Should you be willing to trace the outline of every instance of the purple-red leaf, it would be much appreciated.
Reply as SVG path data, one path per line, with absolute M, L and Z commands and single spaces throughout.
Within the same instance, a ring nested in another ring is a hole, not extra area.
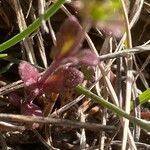
M 24 61 L 20 63 L 19 68 L 19 73 L 21 78 L 24 83 L 25 86 L 28 87 L 31 85 L 36 84 L 37 84 L 38 79 L 40 74 L 39 73 L 37 69 L 27 62 Z
M 19 66 L 19 73 L 21 78 L 24 83 L 25 93 L 26 95 L 24 96 L 28 98 L 29 102 L 30 101 L 34 100 L 35 98 L 39 93 L 38 82 L 38 78 L 39 80 L 40 75 L 37 69 L 27 62 L 24 61 L 20 63 Z M 27 97 L 31 97 L 31 99 L 30 99 Z
M 36 116 L 42 116 L 42 112 L 40 108 L 36 105 L 31 102 L 23 102 L 21 105 L 21 114 L 25 115 Z
M 72 48 L 77 38 L 77 36 L 81 31 L 82 29 L 78 21 L 74 16 L 70 16 L 62 25 L 60 28 L 60 29 L 56 35 L 57 43 L 56 42 L 56 47 L 55 49 L 56 53 L 55 57 L 56 59 L 68 56 L 71 52 L 71 54 L 75 53 Z M 76 49 L 79 49 L 81 45 L 81 43 L 76 43 L 78 44 L 74 46 L 78 48 Z
M 50 75 L 43 85 L 43 91 L 46 93 L 53 92 L 58 93 L 63 90 L 63 88 L 64 74 L 63 76 L 64 73 L 62 69 L 58 69 L 54 74 Z
M 81 65 L 90 66 L 96 66 L 98 63 L 98 57 L 95 55 L 97 54 L 95 54 L 88 49 L 84 50 L 82 50 L 82 51 L 78 53 L 79 64 Z
M 47 79 L 43 86 L 43 89 L 45 93 L 53 92 L 57 93 L 65 91 L 69 89 L 73 88 L 82 82 L 84 77 L 83 73 L 78 70 L 78 69 L 71 67 L 67 68 L 61 68 L 59 69 L 52 75 Z
M 84 76 L 82 72 L 75 68 L 71 67 L 70 67 L 65 70 L 64 71 L 64 79 L 65 77 L 64 83 L 64 87 L 66 87 L 68 89 L 76 87 L 77 85 L 83 82 Z
M 21 114 L 31 116 L 43 116 L 41 109 L 36 105 L 31 102 L 23 102 L 21 105 Z M 39 124 L 37 123 L 26 123 L 26 127 L 34 129 L 39 127 Z

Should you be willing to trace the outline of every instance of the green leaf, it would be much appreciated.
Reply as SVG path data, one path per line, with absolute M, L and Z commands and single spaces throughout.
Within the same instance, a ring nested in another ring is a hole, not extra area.
M 142 104 L 146 103 L 149 99 L 150 101 L 150 88 L 148 89 L 141 94 L 140 94 L 138 98 L 139 98 L 139 103 Z
M 149 100 L 150 100 L 150 88 L 148 89 L 138 96 L 136 100 L 135 99 L 135 103 L 137 103 L 137 105 L 141 105 L 145 103 Z M 133 101 L 131 101 L 131 109 L 132 111 L 134 104 L 133 106 Z
M 6 54 L 0 54 L 0 58 L 3 58 L 9 56 Z

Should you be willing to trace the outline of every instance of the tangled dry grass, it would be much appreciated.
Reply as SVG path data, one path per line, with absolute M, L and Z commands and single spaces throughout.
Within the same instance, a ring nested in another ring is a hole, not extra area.
M 23 83 L 20 79 L 18 72 L 18 65 L 21 60 L 25 60 L 35 65 L 41 72 L 51 64 L 55 52 L 53 48 L 56 44 L 56 39 L 55 34 L 59 29 L 61 25 L 68 16 L 75 15 L 80 21 L 82 20 L 74 7 L 74 3 L 79 3 L 75 0 L 62 6 L 58 12 L 46 22 L 43 21 L 41 28 L 25 39 L 20 43 L 13 46 L 6 51 L 9 57 L 0 59 L 0 145 L 0 149 L 5 150 L 29 150 L 34 148 L 35 150 L 58 149 L 65 150 L 70 149 L 74 150 L 83 149 L 91 150 L 102 149 L 100 150 L 108 149 L 117 150 L 127 143 L 127 148 L 142 150 L 150 149 L 150 135 L 146 132 L 137 126 L 130 124 L 128 129 L 128 122 L 122 125 L 119 117 L 111 111 L 99 105 L 82 95 L 80 95 L 73 90 L 57 94 L 51 93 L 48 102 L 43 95 L 38 97 L 36 103 L 45 113 L 45 117 L 33 116 L 26 116 L 20 115 L 20 111 L 10 104 L 8 97 L 9 94 L 17 91 L 22 97 L 24 94 Z M 125 1 L 127 9 L 125 13 L 129 15 L 129 32 L 131 32 L 131 39 L 129 39 L 130 44 L 128 49 L 124 49 L 124 45 L 125 37 L 116 39 L 102 30 L 92 26 L 89 32 L 85 34 L 85 39 L 83 43 L 83 48 L 89 48 L 100 58 L 100 65 L 94 71 L 90 68 L 81 71 L 87 71 L 87 78 L 90 82 L 86 81 L 82 84 L 91 87 L 92 91 L 98 95 L 102 95 L 105 99 L 119 106 L 135 116 L 146 120 L 150 120 L 150 115 L 149 111 L 150 107 L 149 101 L 143 105 L 135 107 L 133 111 L 128 110 L 129 105 L 127 100 L 131 99 L 136 100 L 137 96 L 143 91 L 149 88 L 150 84 L 150 52 L 150 4 L 148 0 L 136 0 L 132 1 Z M 34 0 L 0 0 L 0 42 L 2 43 L 22 31 L 44 12 L 53 2 L 44 0 L 32 1 Z M 35 123 L 39 123 L 40 127 L 35 129 L 25 126 L 26 123 Z M 91 73 L 95 76 L 89 79 Z

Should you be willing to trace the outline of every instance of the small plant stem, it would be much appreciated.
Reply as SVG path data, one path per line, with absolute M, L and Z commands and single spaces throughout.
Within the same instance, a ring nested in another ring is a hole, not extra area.
M 134 124 L 138 125 L 139 126 L 143 129 L 148 130 L 146 131 L 150 132 L 150 123 L 147 121 L 145 121 L 141 119 L 136 118 L 130 115 L 124 111 L 120 108 L 109 102 L 103 99 L 102 97 L 98 96 L 85 88 L 79 85 L 74 89 L 77 91 L 77 92 L 83 94 L 87 97 L 91 98 L 94 102 L 99 104 L 106 108 L 110 109 L 112 111 L 118 115 L 123 117 L 129 120 Z
M 132 85 L 134 78 L 132 72 L 133 61 L 132 60 L 132 56 L 129 55 L 126 60 L 127 62 L 127 69 L 126 78 L 127 76 L 126 83 L 126 90 L 125 107 L 125 112 L 129 114 L 130 114 L 130 102 L 132 95 Z M 121 4 L 124 17 L 125 26 L 126 30 L 126 47 L 128 48 L 132 48 L 132 39 L 131 34 L 129 21 L 128 17 L 128 13 L 126 8 L 124 0 L 121 0 Z M 123 135 L 122 146 L 121 150 L 125 150 L 126 149 L 127 141 L 126 143 L 127 139 L 127 135 L 128 133 L 127 131 L 129 127 L 129 120 L 125 119 L 124 122 Z M 130 146 L 134 146 L 134 149 L 136 149 L 135 143 L 133 141 Z
M 43 18 L 44 20 L 48 20 L 51 16 L 52 17 L 65 1 L 66 0 L 59 0 L 55 3 L 48 9 L 46 11 L 43 15 L 44 16 L 40 17 L 37 19 L 23 31 L 12 38 L 5 42 L 0 45 L 0 52 L 1 52 L 7 49 L 21 41 L 26 37 L 30 35 L 32 33 L 39 28 L 42 23 Z

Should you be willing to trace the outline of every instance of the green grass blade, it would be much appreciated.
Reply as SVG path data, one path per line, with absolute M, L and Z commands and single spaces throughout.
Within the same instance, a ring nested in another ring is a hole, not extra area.
M 139 126 L 143 129 L 148 130 L 146 131 L 150 132 L 150 122 L 140 119 L 134 117 L 128 114 L 120 108 L 109 102 L 105 100 L 101 97 L 96 95 L 90 91 L 83 87 L 78 85 L 75 89 L 76 89 L 77 92 L 81 93 L 90 98 L 96 103 L 97 103 L 103 106 L 104 107 L 109 109 L 118 115 L 128 119 L 129 120 L 134 124 L 138 125 Z
M 0 54 L 0 58 L 3 58 L 9 56 L 6 54 Z
M 32 33 L 37 29 L 39 28 L 42 22 L 42 19 L 46 20 L 54 15 L 56 12 L 61 6 L 65 1 L 66 0 L 59 0 L 55 3 L 49 8 L 48 9 L 43 15 L 44 16 L 40 17 L 37 19 L 23 31 L 12 38 L 5 42 L 0 45 L 0 52 L 1 52 L 7 49 L 16 44 L 22 40 L 26 37 L 30 35 Z
M 150 88 L 148 89 L 141 94 L 140 94 L 138 98 L 139 98 L 139 103 L 142 104 L 143 104 L 149 100 L 150 100 Z
M 149 100 L 150 100 L 150 88 L 148 89 L 139 95 L 135 101 L 135 102 L 137 105 L 141 105 L 145 103 Z M 133 100 L 131 103 L 131 111 L 133 109 L 134 105 Z

